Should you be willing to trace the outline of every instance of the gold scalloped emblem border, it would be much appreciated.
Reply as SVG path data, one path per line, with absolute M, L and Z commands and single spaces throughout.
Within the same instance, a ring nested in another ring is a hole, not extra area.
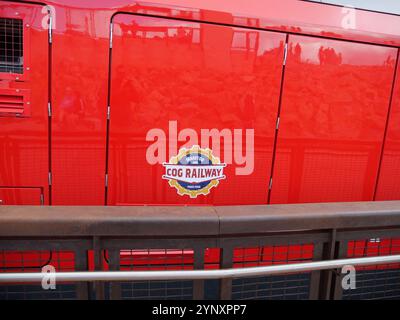
M 189 149 L 181 148 L 176 156 L 171 157 L 169 164 L 178 164 L 179 160 L 191 153 L 198 153 L 203 155 L 210 159 L 212 164 L 221 164 L 220 159 L 212 154 L 212 150 L 208 148 L 202 148 L 198 145 L 194 145 Z M 203 195 L 205 196 L 209 194 L 211 189 L 218 186 L 220 180 L 213 180 L 205 187 L 201 189 L 197 190 L 188 190 L 184 188 L 175 180 L 169 179 L 168 183 L 171 187 L 175 187 L 177 189 L 177 193 L 181 196 L 187 195 L 191 198 L 195 198 L 199 195 Z

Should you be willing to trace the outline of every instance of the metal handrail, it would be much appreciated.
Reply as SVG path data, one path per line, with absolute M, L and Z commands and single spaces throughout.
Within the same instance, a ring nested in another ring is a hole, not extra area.
M 29 238 L 38 237 L 91 237 L 95 236 L 104 237 L 135 237 L 158 238 L 185 237 L 189 238 L 200 237 L 238 237 L 263 234 L 274 232 L 296 232 L 302 230 L 333 230 L 383 228 L 400 227 L 400 201 L 383 201 L 381 202 L 359 202 L 263 205 L 227 206 L 191 206 L 190 208 L 182 206 L 0 206 L 0 238 L 6 239 L 17 237 Z
M 264 266 L 260 267 L 236 268 L 213 270 L 191 270 L 157 271 L 104 271 L 82 272 L 66 272 L 44 273 L 4 273 L 0 274 L 0 282 L 41 282 L 45 277 L 54 276 L 57 281 L 75 282 L 100 281 L 167 280 L 188 280 L 211 279 L 236 278 L 273 275 L 303 272 L 307 271 L 336 269 L 348 265 L 357 266 L 376 265 L 400 262 L 400 255 L 342 259 L 280 265 Z

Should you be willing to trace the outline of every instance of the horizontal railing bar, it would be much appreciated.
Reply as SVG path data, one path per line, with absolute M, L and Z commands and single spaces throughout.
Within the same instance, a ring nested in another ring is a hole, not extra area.
M 400 262 L 400 255 L 370 257 L 330 260 L 313 262 L 266 266 L 259 267 L 239 268 L 212 270 L 188 270 L 154 271 L 121 271 L 67 272 L 45 273 L 0 273 L 0 282 L 41 282 L 45 277 L 49 278 L 54 275 L 56 281 L 76 282 L 83 281 L 129 281 L 152 280 L 187 280 L 210 279 L 235 278 L 261 276 L 303 272 L 307 271 L 324 270 L 340 268 L 347 265 L 360 266 L 386 264 Z
M 156 238 L 169 238 L 184 237 L 190 239 L 197 237 L 206 238 L 221 238 L 258 236 L 262 234 L 298 232 L 303 231 L 308 234 L 313 230 L 341 230 L 356 229 L 363 231 L 371 229 L 384 229 L 391 228 L 394 233 L 400 234 L 400 201 L 320 203 L 302 204 L 252 205 L 226 206 L 191 206 L 190 208 L 182 206 L 0 206 L 0 239 L 8 241 L 9 238 L 64 237 L 90 237 L 97 236 L 101 237 Z

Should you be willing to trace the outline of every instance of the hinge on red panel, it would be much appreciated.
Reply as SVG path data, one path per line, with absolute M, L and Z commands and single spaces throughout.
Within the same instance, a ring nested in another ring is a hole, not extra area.
M 48 117 L 51 117 L 52 115 L 51 103 L 49 101 L 48 103 Z
M 286 64 L 288 52 L 288 45 L 286 42 L 284 50 L 284 58 L 283 65 L 285 66 Z
M 273 179 L 271 177 L 270 179 L 269 186 L 269 190 L 273 189 L 272 188 Z
M 280 122 L 280 117 L 277 118 L 276 126 L 276 130 L 280 129 L 279 128 Z
M 48 174 L 48 183 L 50 187 L 52 184 L 52 174 L 50 171 Z
M 108 174 L 106 174 L 105 177 L 105 187 L 108 187 Z
M 107 109 L 107 120 L 110 120 L 110 106 L 108 106 Z
M 51 45 L 52 41 L 52 31 L 53 19 L 50 13 L 49 17 L 48 32 L 49 42 Z
M 110 41 L 109 46 L 110 50 L 112 48 L 113 34 L 113 25 L 114 24 L 110 23 Z

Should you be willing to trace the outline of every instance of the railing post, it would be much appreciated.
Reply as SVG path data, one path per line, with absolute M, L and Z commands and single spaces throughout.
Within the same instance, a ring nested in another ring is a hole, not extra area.
M 320 296 L 321 276 L 322 271 L 312 271 L 311 273 L 310 286 L 310 290 L 309 299 L 312 300 L 318 300 Z M 314 248 L 313 261 L 318 261 L 322 260 L 323 254 L 323 249 L 324 245 L 323 242 L 319 242 L 314 244 Z
M 325 270 L 321 272 L 321 278 L 320 291 L 319 298 L 323 300 L 331 300 L 332 281 L 332 277 L 334 273 L 332 270 Z M 333 260 L 336 256 L 336 229 L 331 229 L 331 237 L 329 242 L 324 244 L 324 247 L 322 256 L 322 260 Z
M 94 261 L 96 271 L 101 271 L 103 268 L 103 261 L 102 252 L 101 241 L 100 237 L 94 235 L 93 240 Z M 96 300 L 104 300 L 105 295 L 104 294 L 104 283 L 102 282 L 97 281 L 93 283 L 94 287 L 95 295 Z
M 205 249 L 201 246 L 194 248 L 194 269 L 204 269 L 204 257 Z M 203 300 L 204 298 L 204 280 L 194 280 L 193 283 L 193 299 L 198 300 Z
M 120 269 L 120 249 L 111 249 L 113 250 L 108 250 L 109 256 L 108 254 L 109 260 L 109 269 L 112 271 L 119 271 Z M 110 286 L 110 299 L 115 300 L 120 300 L 121 298 L 121 284 L 122 283 L 113 281 L 109 284 Z
M 85 249 L 78 249 L 76 250 L 75 251 L 75 269 L 78 271 L 84 271 L 88 270 L 88 259 L 87 250 Z M 80 282 L 76 284 L 77 298 L 81 300 L 88 300 L 89 298 L 89 286 L 88 282 Z
M 336 272 L 332 272 L 333 282 L 332 299 L 335 300 L 341 300 L 342 298 L 343 291 L 342 284 L 343 274 L 339 271 L 341 270 L 336 270 Z M 347 256 L 348 240 L 343 240 L 339 242 L 338 251 L 338 255 L 337 255 L 339 259 L 346 258 Z
M 233 247 L 229 246 L 226 246 L 222 245 L 221 247 L 220 258 L 220 267 L 223 269 L 227 268 L 231 268 L 233 265 Z M 223 300 L 230 300 L 232 297 L 232 279 L 221 279 L 220 282 L 220 299 Z M 221 243 L 223 243 L 222 240 Z

